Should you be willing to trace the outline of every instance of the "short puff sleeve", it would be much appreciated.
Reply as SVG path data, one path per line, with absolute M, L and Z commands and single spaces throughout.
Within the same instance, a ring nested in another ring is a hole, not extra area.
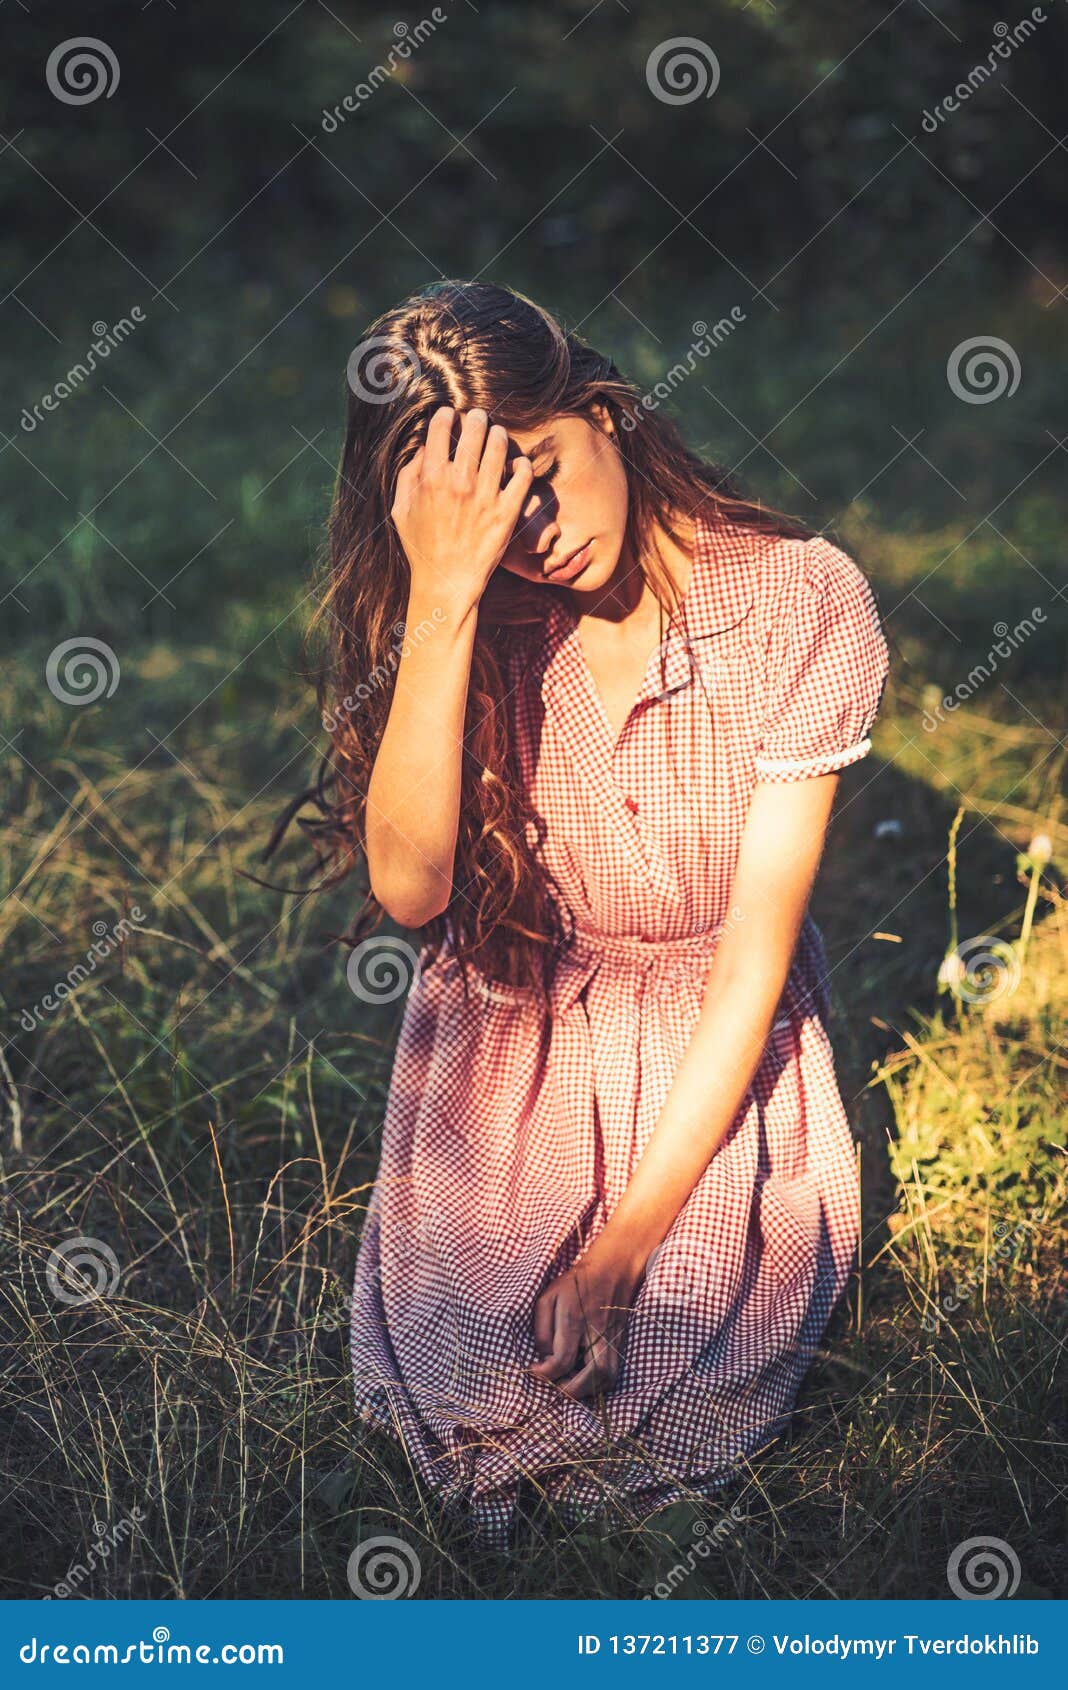
M 766 713 L 755 766 L 758 781 L 789 781 L 835 772 L 862 758 L 871 748 L 870 732 L 881 701 L 890 662 L 873 593 L 867 579 L 851 558 L 819 536 L 803 544 L 801 566 L 790 571 L 789 584 L 774 608 L 769 650 L 771 668 Z

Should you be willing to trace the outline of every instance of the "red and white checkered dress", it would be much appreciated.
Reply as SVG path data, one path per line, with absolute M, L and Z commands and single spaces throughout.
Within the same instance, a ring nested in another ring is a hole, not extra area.
M 718 930 L 730 917 L 732 875 L 755 782 L 792 780 L 840 769 L 865 755 L 888 665 L 871 588 L 854 563 L 821 537 L 805 542 L 699 523 L 690 585 L 615 746 L 569 613 L 554 597 L 543 626 L 515 648 L 510 706 L 523 775 L 545 828 L 543 855 L 577 924 L 577 941 L 556 972 L 550 1017 L 525 989 L 479 983 L 466 1001 L 455 961 L 445 954 L 421 970 L 406 1004 L 384 1126 L 381 1163 L 361 1240 L 352 1305 L 351 1349 L 359 1415 L 401 1437 L 417 1473 L 447 1501 L 464 1504 L 491 1542 L 505 1543 L 524 1476 L 572 1522 L 621 1494 L 645 1509 L 722 1483 L 782 1426 L 849 1270 L 859 1227 L 855 1158 L 824 1024 L 828 1003 L 822 937 L 807 917 L 771 1034 L 748 1095 L 656 1257 L 634 1302 L 619 1380 L 601 1400 L 574 1401 L 530 1374 L 534 1301 L 603 1228 L 646 1145 L 695 1024 Z

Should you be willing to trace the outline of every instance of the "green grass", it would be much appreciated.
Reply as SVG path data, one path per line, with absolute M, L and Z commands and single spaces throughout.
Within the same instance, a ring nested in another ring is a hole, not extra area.
M 372 1180 L 397 1016 L 356 1002 L 332 937 L 350 920 L 351 889 L 308 900 L 269 893 L 246 879 L 281 802 L 306 776 L 319 732 L 298 657 L 309 575 L 336 447 L 337 394 L 322 379 L 359 321 L 343 288 L 327 295 L 206 400 L 197 403 L 282 309 L 252 289 L 204 315 L 192 346 L 170 321 L 126 346 L 113 378 L 143 423 L 174 450 L 210 493 L 158 449 L 116 487 L 153 441 L 100 393 L 81 395 L 20 446 L 58 488 L 4 454 L 8 641 L 3 686 L 3 1122 L 2 1587 L 7 1595 L 48 1595 L 114 1530 L 119 1540 L 72 1588 L 91 1596 L 349 1596 L 345 1565 L 360 1539 L 385 1533 L 408 1541 L 421 1559 L 420 1596 L 641 1596 L 690 1552 L 693 1529 L 675 1515 L 676 1549 L 639 1517 L 579 1534 L 536 1512 L 511 1560 L 486 1556 L 438 1514 L 397 1449 L 380 1438 L 358 1444 L 351 1410 L 345 1315 L 357 1232 Z M 1031 477 L 994 520 L 979 524 L 910 457 L 860 503 L 851 498 L 895 451 L 876 393 L 882 354 L 858 377 L 861 398 L 827 390 L 822 437 L 806 445 L 800 416 L 774 449 L 802 470 L 877 583 L 895 641 L 895 674 L 872 757 L 846 776 L 815 906 L 832 962 L 840 1077 L 860 1143 L 866 1205 L 863 1263 L 833 1320 L 789 1434 L 704 1512 L 714 1543 L 678 1595 L 942 1597 L 950 1552 L 969 1536 L 1001 1537 L 1021 1558 L 1021 1594 L 1063 1594 L 1065 1239 L 1063 1211 L 1068 930 L 1058 888 L 1068 849 L 1060 805 L 1064 758 L 1063 502 L 1052 466 Z M 923 449 L 988 512 L 1042 454 L 1042 386 L 1030 411 L 985 417 L 939 408 Z M 1020 939 L 1028 890 L 1015 859 L 1040 830 L 1054 842 L 1017 986 L 983 1005 L 938 994 L 937 973 L 951 936 L 946 856 L 955 832 L 957 937 Z M 114 696 L 83 708 L 60 704 L 42 678 L 54 644 L 79 633 L 108 641 L 122 664 Z M 57 1299 L 46 1275 L 51 1251 L 77 1235 L 106 1243 L 121 1274 L 109 1295 L 78 1307 Z M 922 716 L 989 649 L 992 627 L 1042 603 L 1048 620 L 933 733 Z M 746 416 L 763 432 L 832 362 L 827 343 L 778 368 L 775 390 L 750 396 Z M 59 1008 L 22 1020 L 123 917 L 128 935 Z M 747 450 L 698 392 L 682 395 L 692 434 Z M 749 355 L 722 350 L 722 394 L 738 409 Z M 767 496 L 802 507 L 767 457 L 748 466 Z M 916 325 L 929 351 L 966 328 L 937 312 Z M 1012 305 L 1014 336 L 1044 335 L 1041 313 Z

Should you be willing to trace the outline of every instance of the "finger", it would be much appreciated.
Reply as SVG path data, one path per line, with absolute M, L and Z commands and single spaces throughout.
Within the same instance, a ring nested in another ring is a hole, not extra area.
M 484 484 L 487 490 L 495 495 L 500 492 L 509 443 L 508 431 L 498 424 L 489 427 L 478 473 L 480 484 Z
M 415 452 L 402 466 L 397 474 L 394 493 L 394 503 L 404 503 L 419 477 L 425 454 L 425 447 L 421 444 Z
M 581 1325 L 569 1315 L 563 1297 L 557 1297 L 554 1309 L 554 1317 L 550 1353 L 543 1359 L 531 1365 L 531 1371 L 539 1377 L 553 1382 L 566 1376 L 573 1371 L 578 1353 L 581 1336 Z
M 556 1293 L 551 1287 L 537 1301 L 534 1314 L 534 1338 L 539 1359 L 546 1359 L 551 1352 Z
M 610 1389 L 618 1374 L 618 1353 L 606 1340 L 598 1339 L 591 1346 L 586 1364 L 569 1378 L 560 1384 L 559 1388 L 565 1394 L 577 1399 L 593 1396 L 599 1391 Z
M 505 483 L 501 496 L 503 515 L 514 525 L 519 519 L 528 500 L 533 480 L 533 467 L 529 458 L 522 456 L 518 456 L 512 460 L 510 477 Z
M 590 1360 L 580 1370 L 558 1384 L 559 1392 L 576 1400 L 581 1400 L 594 1394 L 596 1389 L 596 1371 L 594 1363 Z
M 449 460 L 452 429 L 455 413 L 454 408 L 450 406 L 441 406 L 433 413 L 427 428 L 424 463 L 427 468 L 441 467 Z
M 475 407 L 464 414 L 459 440 L 453 460 L 458 470 L 473 482 L 477 475 L 488 425 L 488 414 L 482 407 Z

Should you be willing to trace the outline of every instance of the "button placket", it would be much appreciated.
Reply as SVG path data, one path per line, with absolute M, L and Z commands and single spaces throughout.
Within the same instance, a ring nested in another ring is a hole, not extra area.
M 629 717 L 613 747 L 610 740 L 604 715 L 574 630 L 564 631 L 543 679 L 543 698 L 580 773 L 585 777 L 588 793 L 603 807 L 612 824 L 613 837 L 635 871 L 646 881 L 653 872 L 634 815 L 627 809 L 617 774 L 617 755 L 635 725 Z
M 611 772 L 613 784 L 622 800 L 623 806 L 630 819 L 630 825 L 640 839 L 643 832 L 641 821 L 641 803 L 635 792 L 637 769 L 630 769 L 628 753 L 632 747 L 635 735 L 640 727 L 640 718 L 634 721 L 629 716 L 613 750 Z
M 637 714 L 626 725 L 613 752 L 611 778 L 621 817 L 621 826 L 641 860 L 650 889 L 672 900 L 678 895 L 675 879 L 668 871 L 655 833 L 650 831 L 642 799 L 642 769 L 651 752 L 641 746 L 641 736 L 651 722 L 655 711 L 671 707 L 658 699 L 636 705 Z

